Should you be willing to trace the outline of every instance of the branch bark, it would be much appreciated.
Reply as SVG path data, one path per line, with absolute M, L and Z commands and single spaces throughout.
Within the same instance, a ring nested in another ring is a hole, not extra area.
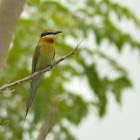
M 26 1 L 27 0 L 0 0 L 0 51 L 1 49 L 0 54 L 0 72 L 2 67 L 2 66 L 6 57 L 7 56 L 10 44 L 12 41 L 13 36 L 16 29 L 16 26 L 18 22 L 20 15 L 23 9 L 24 5 Z
M 83 40 L 85 38 L 83 38 L 80 43 L 76 46 L 74 50 L 69 53 L 58 60 L 52 64 L 52 66 L 51 68 L 51 66 L 49 66 L 46 68 L 42 70 L 36 72 L 29 76 L 22 79 L 9 84 L 6 84 L 1 87 L 0 88 L 0 95 L 2 92 L 3 91 L 9 88 L 13 87 L 17 85 L 19 85 L 27 81 L 31 80 L 40 75 L 46 72 L 46 71 L 50 71 L 52 68 L 53 66 L 54 67 L 56 65 L 64 60 L 69 57 L 73 55 L 74 55 L 74 54 Z

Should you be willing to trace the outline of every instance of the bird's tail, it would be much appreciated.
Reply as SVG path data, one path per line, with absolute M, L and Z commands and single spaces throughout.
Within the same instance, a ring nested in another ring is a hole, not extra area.
M 40 81 L 43 76 L 44 75 L 41 75 L 32 80 L 31 85 L 30 93 L 28 99 L 26 106 L 26 112 L 24 121 L 23 125 L 24 125 L 28 112 L 31 106 L 36 92 L 37 88 L 38 85 Z

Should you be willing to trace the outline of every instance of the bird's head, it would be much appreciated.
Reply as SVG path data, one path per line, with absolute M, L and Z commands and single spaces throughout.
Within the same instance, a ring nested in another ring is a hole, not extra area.
M 54 42 L 55 36 L 60 33 L 62 33 L 62 31 L 54 31 L 51 29 L 46 29 L 41 33 L 40 38 L 40 40 L 42 40 L 49 43 L 50 41 L 50 43 L 53 42 Z

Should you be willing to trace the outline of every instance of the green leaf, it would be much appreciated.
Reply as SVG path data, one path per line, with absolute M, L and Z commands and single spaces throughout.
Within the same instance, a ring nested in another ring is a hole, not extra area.
M 39 7 L 40 5 L 40 0 L 30 0 L 31 2 L 35 4 L 35 5 Z

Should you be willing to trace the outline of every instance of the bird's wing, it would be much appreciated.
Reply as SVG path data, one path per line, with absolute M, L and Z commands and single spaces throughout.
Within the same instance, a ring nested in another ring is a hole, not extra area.
M 38 44 L 35 49 L 34 52 L 32 62 L 32 73 L 36 72 L 35 71 L 36 65 L 39 55 L 40 49 L 40 45 Z
M 54 50 L 54 55 L 52 60 L 53 62 L 55 56 L 55 52 Z

